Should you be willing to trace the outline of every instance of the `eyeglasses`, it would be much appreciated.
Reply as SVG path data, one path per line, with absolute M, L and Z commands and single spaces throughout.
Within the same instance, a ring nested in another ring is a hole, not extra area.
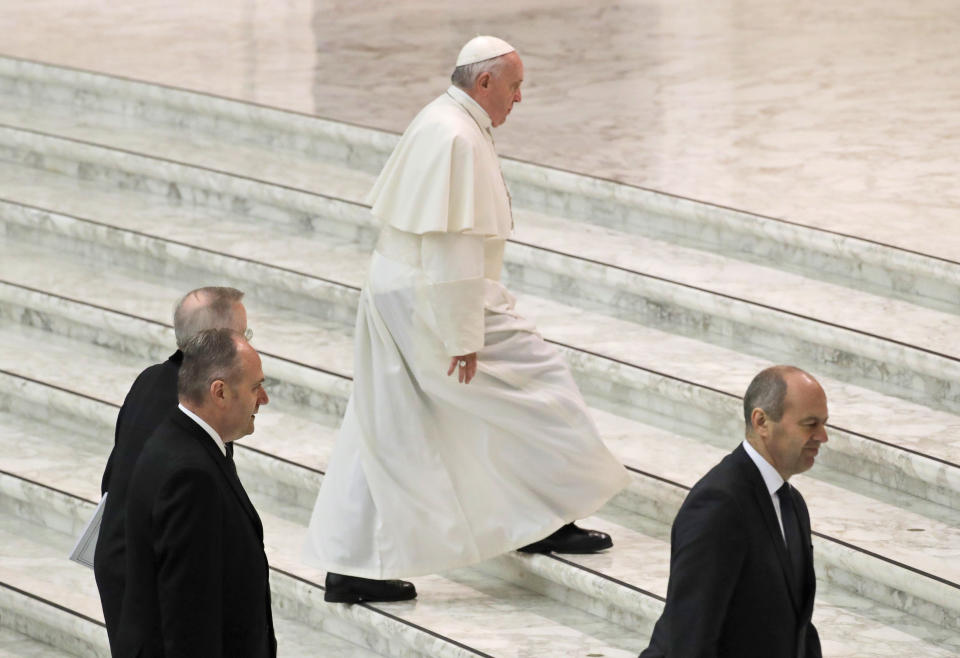
M 249 342 L 252 338 L 253 334 L 253 332 L 252 328 L 247 328 L 243 333 L 244 338 Z

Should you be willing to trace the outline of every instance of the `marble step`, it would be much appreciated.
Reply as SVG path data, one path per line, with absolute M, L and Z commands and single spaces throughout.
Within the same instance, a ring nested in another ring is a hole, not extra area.
M 248 480 L 254 488 L 307 510 L 312 508 L 334 439 L 334 426 L 340 420 L 294 405 L 274 395 L 269 414 L 258 415 L 258 432 L 241 444 L 238 464 L 250 460 L 258 477 Z M 63 417 L 64 421 L 53 421 L 68 427 L 85 426 L 85 431 L 92 433 L 94 444 L 86 451 L 87 457 L 75 456 L 74 463 L 86 459 L 85 466 L 90 470 L 101 469 L 110 448 L 109 440 L 118 404 L 124 394 L 125 383 L 133 380 L 140 365 L 131 357 L 114 356 L 109 368 L 98 368 L 98 383 L 84 382 L 79 396 L 64 389 L 80 387 L 75 378 L 84 372 L 91 372 L 100 360 L 110 358 L 110 353 L 100 348 L 83 354 L 84 359 L 57 373 L 54 384 L 59 390 L 36 381 L 29 381 L 7 373 L 24 369 L 8 362 L 2 365 L 11 367 L 0 372 L 0 378 L 15 391 L 6 402 L 11 408 L 28 416 L 40 410 L 51 418 Z M 26 474 L 37 480 L 61 469 L 54 450 L 44 457 L 31 458 L 18 466 L 31 468 Z M 59 362 L 68 354 L 79 355 L 81 348 L 71 341 L 68 346 L 48 347 L 49 364 Z M 553 577 L 558 583 L 572 580 L 581 583 L 594 579 L 587 573 L 571 576 L 568 569 L 560 568 L 562 573 Z M 14 335 L 0 331 L 6 343 L 17 346 L 21 352 L 29 348 Z M 77 471 L 68 476 L 72 486 L 84 486 L 83 476 Z M 521 568 L 531 580 L 543 566 L 535 564 L 533 570 Z M 6 468 L 17 466 L 18 462 L 8 455 L 5 461 Z M 34 359 L 40 373 L 48 369 Z M 28 331 L 43 340 L 44 336 Z
M 596 650 L 612 656 L 635 655 L 644 639 L 642 635 L 469 568 L 443 575 L 415 579 L 422 596 L 418 602 L 374 606 L 401 620 L 408 629 L 388 629 L 383 639 L 389 643 L 393 633 L 410 634 L 414 624 L 445 640 L 439 650 L 419 648 L 417 655 L 584 655 Z M 61 474 L 68 463 L 72 473 L 56 481 L 59 492 L 29 484 L 27 477 L 0 489 L 24 493 L 17 509 L 26 517 L 25 507 L 32 502 L 30 516 L 49 525 L 68 524 L 69 518 L 58 519 L 56 507 L 86 498 L 80 510 L 88 514 L 97 493 L 97 469 L 88 467 L 92 453 L 83 442 L 64 442 L 57 427 L 50 436 L 32 420 L 19 420 L 6 414 L 0 439 L 6 453 L 22 458 L 6 465 L 10 476 L 25 476 L 34 460 L 46 463 L 60 459 Z M 317 616 L 317 608 L 344 621 L 360 607 L 322 604 L 322 573 L 302 566 L 299 555 L 310 507 L 295 506 L 264 493 L 263 488 L 247 486 L 264 523 L 266 551 L 274 571 L 272 577 L 277 611 Z M 535 623 L 557 626 L 552 634 L 562 637 L 548 639 L 523 627 Z M 249 451 L 238 449 L 245 454 L 237 461 L 244 481 L 250 482 Z M 22 434 L 31 436 L 29 448 L 23 449 Z M 489 629 L 497 629 L 489 638 L 483 634 Z M 460 644 L 461 653 L 451 653 Z M 408 655 L 399 651 L 390 655 Z
M 648 274 L 530 243 L 514 242 L 508 251 L 506 267 L 511 283 L 521 290 L 542 294 L 626 319 L 776 361 L 803 359 L 837 378 L 954 411 L 960 411 L 960 360 L 948 337 L 955 315 L 741 263 L 729 263 L 694 253 L 682 258 L 670 253 L 660 260 L 661 274 Z M 174 202 L 165 215 L 170 226 L 173 213 L 191 224 L 196 242 L 209 239 L 202 234 L 211 210 L 251 219 L 247 231 L 264 232 L 264 219 L 278 220 L 302 242 L 304 228 L 333 233 L 349 242 L 335 247 L 365 253 L 376 228 L 365 209 L 357 204 L 225 174 L 21 130 L 0 128 L 3 156 L 23 164 L 135 190 L 136 194 L 154 193 Z M 0 196 L 48 210 L 57 182 L 36 180 L 33 169 L 18 175 L 8 170 L 9 187 L 0 189 Z M 329 307 L 338 308 L 336 283 L 346 283 L 332 259 L 325 259 L 327 267 L 308 258 L 317 296 Z M 97 204 L 85 195 L 74 201 L 58 201 L 56 209 L 115 225 L 114 220 L 103 215 L 117 214 L 119 197 L 115 192 L 110 200 Z M 644 251 L 641 244 L 624 251 L 622 236 L 598 230 L 591 236 L 599 255 L 623 252 L 622 261 Z M 533 227 L 548 243 L 569 248 L 568 233 L 547 222 L 551 228 Z M 276 263 L 277 258 L 256 241 L 245 269 L 261 270 L 249 260 Z M 726 282 L 720 291 L 682 282 L 699 281 L 702 268 L 713 272 L 711 287 Z M 757 299 L 751 281 L 768 281 L 768 295 Z M 125 217 L 146 219 L 126 207 Z M 20 208 L 5 204 L 12 215 Z M 60 194 L 75 197 L 76 189 Z M 178 237 L 190 243 L 189 233 Z
M 608 531 L 616 539 L 616 550 L 593 556 L 525 556 L 513 552 L 486 563 L 482 570 L 575 607 L 634 629 L 652 630 L 652 622 L 659 616 L 669 571 L 669 524 L 676 512 L 653 519 L 640 516 L 631 505 L 644 487 L 660 489 L 653 493 L 647 505 L 654 501 L 663 507 L 667 496 L 683 497 L 687 487 L 674 483 L 672 491 L 664 492 L 661 481 L 634 473 L 635 480 L 642 480 L 630 493 L 583 521 L 585 526 Z M 811 505 L 812 512 L 816 517 L 829 515 L 822 510 L 825 500 L 848 511 L 844 519 L 835 514 L 822 523 L 813 542 L 828 591 L 839 586 L 866 599 L 881 602 L 880 608 L 898 608 L 904 614 L 922 617 L 937 628 L 960 631 L 960 589 L 955 582 L 946 584 L 940 580 L 944 562 L 932 566 L 933 572 L 925 572 L 887 557 L 897 550 L 890 545 L 902 540 L 903 530 L 892 527 L 891 519 L 902 522 L 905 516 L 897 507 L 875 508 L 869 511 L 886 522 L 866 521 L 857 515 L 870 503 L 808 482 L 798 484 L 820 507 Z M 317 471 L 305 474 L 295 461 L 288 459 L 288 442 L 275 440 L 279 432 L 262 437 L 257 443 L 258 451 L 241 451 L 238 466 L 254 490 L 296 501 L 303 507 L 294 519 L 304 526 L 321 480 Z M 957 532 L 929 527 L 929 521 L 915 515 L 914 520 L 927 521 L 928 526 L 910 530 L 931 531 L 931 545 L 923 546 L 923 556 L 910 555 L 915 563 L 931 569 L 930 558 L 940 552 L 949 556 Z M 880 555 L 838 542 L 831 530 L 838 530 L 841 535 L 873 533 L 874 539 L 884 538 L 870 547 L 875 550 L 882 545 L 888 554 Z M 299 480 L 305 492 L 291 495 L 289 488 Z M 662 438 L 682 440 L 682 437 L 665 436 Z
M 710 463 L 705 463 L 691 472 L 688 463 L 676 454 L 672 455 L 668 452 L 666 456 L 658 460 L 659 476 L 692 483 L 698 473 L 703 472 Z M 652 440 L 643 444 L 641 449 L 633 449 L 632 454 L 624 450 L 624 458 L 627 463 L 644 464 L 650 463 L 647 454 L 653 452 L 663 452 L 661 444 L 670 445 L 670 441 L 662 442 Z M 621 431 L 615 434 L 624 446 L 637 446 L 636 439 L 628 432 Z M 845 480 L 841 478 L 835 478 L 839 486 L 850 488 L 858 483 L 854 480 Z M 70 280 L 83 280 L 84 276 L 80 274 L 73 274 L 66 278 Z M 61 257 L 59 266 L 61 273 L 65 271 L 65 261 Z M 342 404 L 342 397 L 338 402 L 326 406 L 332 408 Z M 721 449 L 726 449 L 725 445 L 717 446 L 716 439 L 712 438 L 715 446 Z M 879 494 L 869 492 L 867 497 L 872 497 Z M 341 394 L 345 394 L 345 388 L 340 388 Z M 736 414 L 732 412 L 729 417 L 735 418 Z M 705 437 L 708 444 L 712 437 Z M 33 262 L 42 262 L 35 258 Z M 267 352 L 271 348 L 267 343 Z M 307 354 L 298 350 L 296 353 Z M 123 395 L 121 390 L 117 395 Z
M 22 658 L 70 658 L 72 654 L 59 650 L 52 645 L 38 640 L 28 635 L 14 631 L 6 626 L 0 626 L 0 657 L 7 658 L 15 657 Z M 12 614 L 12 609 L 0 609 L 0 614 Z M 2 623 L 16 624 L 12 617 Z
M 640 640 L 644 639 L 650 623 L 659 613 L 668 570 L 668 526 L 652 521 L 641 522 L 639 531 L 633 529 L 637 520 L 625 520 L 623 510 L 611 509 L 606 515 L 588 520 L 591 525 L 613 532 L 618 540 L 617 549 L 601 555 L 582 557 L 592 571 L 605 576 L 595 579 L 594 587 L 606 592 L 595 592 L 593 602 L 577 597 L 575 588 L 559 593 L 555 583 L 529 572 L 519 574 L 518 562 L 539 562 L 557 571 L 557 564 L 571 566 L 570 560 L 541 556 L 508 555 L 483 565 L 480 571 L 520 582 L 526 589 L 540 590 L 577 608 L 594 608 L 594 612 L 617 615 L 622 626 L 626 620 Z M 955 632 L 897 614 L 894 610 L 845 593 L 821 577 L 816 621 L 820 625 L 829 656 L 892 655 L 949 655 L 947 649 Z M 298 544 L 310 509 L 277 502 L 255 485 L 267 469 L 258 467 L 254 453 L 241 444 L 237 454 L 241 474 L 264 517 L 271 562 L 283 571 L 296 565 L 296 550 L 289 550 Z M 89 461 L 83 456 L 90 448 L 82 442 L 72 441 L 65 447 L 57 429 L 51 439 L 37 431 L 35 421 L 19 419 L 8 415 L 2 425 L 8 435 L 19 427 L 26 433 L 33 433 L 34 440 L 26 443 L 15 436 L 12 443 L 4 442 L 4 454 L 23 452 L 22 446 L 31 445 L 25 459 L 8 464 L 8 469 L 35 479 L 49 479 L 52 474 L 32 471 L 29 464 L 68 461 L 72 464 L 84 464 Z M 513 590 L 491 590 L 491 584 L 468 569 L 445 575 L 454 583 L 497 592 L 497 596 L 529 609 L 528 596 Z M 640 589 L 640 596 L 650 613 L 638 625 L 616 600 L 638 593 L 635 585 L 629 590 L 623 582 L 618 588 L 611 585 L 628 572 L 632 572 L 634 581 L 656 593 Z M 451 595 L 449 582 L 442 589 L 434 578 L 416 579 L 422 595 Z M 61 480 L 61 486 L 69 491 L 96 490 L 87 478 Z M 470 606 L 476 605 L 476 593 L 457 588 L 454 596 L 470 598 Z M 33 511 L 33 515 L 49 525 L 55 525 L 50 512 Z M 272 542 L 277 537 L 283 537 L 286 548 Z M 536 655 L 582 655 L 570 653 L 546 653 Z M 604 604 L 607 610 L 596 610 Z
M 938 624 L 952 626 L 960 608 L 957 588 L 936 578 L 950 575 L 937 555 L 954 542 L 960 516 L 922 503 L 889 496 L 882 488 L 871 485 L 850 491 L 850 479 L 821 468 L 817 479 L 798 479 L 811 507 L 815 528 L 821 533 L 815 541 L 821 566 L 832 580 L 866 596 L 915 613 Z M 238 463 L 248 462 L 255 476 L 249 480 L 258 489 L 309 511 L 315 497 L 333 440 L 329 416 L 302 418 L 302 408 L 284 414 L 283 403 L 275 397 L 269 412 L 258 416 L 258 434 L 243 443 Z M 86 350 L 70 341 L 56 341 L 33 330 L 16 329 L 0 334 L 18 355 L 37 351 L 18 339 L 23 334 L 36 336 L 35 342 L 47 342 L 45 358 L 61 364 L 82 355 L 86 359 L 69 365 L 78 372 L 102 372 L 101 390 L 93 392 L 91 382 L 83 382 L 85 398 L 47 390 L 43 383 L 19 381 L 15 375 L 0 375 L 11 392 L 9 403 L 24 414 L 43 407 L 53 416 L 78 416 L 96 432 L 102 448 L 90 451 L 94 469 L 101 467 L 109 446 L 114 410 L 137 371 L 132 358 L 114 357 L 111 368 L 128 368 L 128 376 L 97 366 L 110 356 L 103 348 Z M 649 602 L 634 589 L 650 589 L 649 572 L 632 570 L 608 572 L 584 557 L 567 561 L 582 568 L 571 570 L 552 561 L 525 560 L 520 555 L 500 560 L 498 571 L 522 583 L 537 583 L 540 591 L 619 622 L 627 615 L 635 628 L 657 617 Z M 726 451 L 689 438 L 595 411 L 600 428 L 609 441 L 616 430 L 621 433 L 610 445 L 625 462 L 659 469 L 684 460 L 680 455 L 699 454 L 699 463 L 685 462 L 703 472 Z M 630 524 L 611 527 L 590 519 L 590 525 L 601 525 L 617 537 L 619 554 L 635 554 L 642 561 L 644 550 L 629 548 L 638 541 L 624 540 L 637 535 L 634 527 L 644 525 L 636 510 L 668 525 L 685 493 L 685 485 L 635 471 L 634 486 L 615 503 L 629 508 L 618 516 L 630 515 Z M 68 371 L 51 383 L 64 387 L 79 386 Z M 102 413 L 94 414 L 87 410 L 90 398 L 104 400 Z M 9 373 L 24 369 L 6 360 L 2 369 Z M 855 549 L 837 541 L 835 536 L 861 545 Z M 666 561 L 658 571 L 665 589 Z M 42 372 L 46 369 L 35 359 L 26 358 Z M 613 582 L 596 577 L 599 568 L 601 574 L 613 577 Z
M 64 559 L 70 548 L 70 535 L 50 531 L 47 527 L 0 512 L 0 533 L 4 534 L 4 559 L 16 564 L 17 572 L 9 579 L 17 582 L 17 587 L 0 580 L 0 656 L 58 658 L 72 656 L 110 657 L 110 652 L 95 589 L 91 591 L 84 585 L 85 597 L 80 603 L 76 597 L 68 601 L 62 598 L 63 591 L 69 590 L 75 585 L 63 586 L 66 582 L 87 584 L 94 579 L 91 572 Z M 283 657 L 334 656 L 345 658 L 377 658 L 385 655 L 348 642 L 337 636 L 282 614 L 275 614 L 275 626 Z M 39 566 L 43 568 L 44 582 L 23 576 Z M 94 611 L 95 617 L 89 617 L 70 608 L 70 604 Z M 23 588 L 32 586 L 33 591 L 42 590 L 46 596 L 60 598 L 47 599 Z M 336 625 L 338 620 L 320 620 L 321 624 Z M 350 633 L 350 627 L 344 625 L 341 633 Z M 22 542 L 25 535 L 31 542 Z
M 95 505 L 91 500 L 4 472 L 0 474 L 0 532 L 4 537 L 3 583 L 29 593 L 28 600 L 10 601 L 11 608 L 21 621 L 20 627 L 45 639 L 56 640 L 72 654 L 109 656 L 98 597 L 92 571 L 66 559 L 75 538 Z M 373 658 L 379 656 L 398 658 L 470 658 L 487 655 L 399 620 L 388 611 L 370 605 L 332 606 L 322 604 L 323 588 L 302 575 L 274 567 L 271 573 L 274 615 L 280 656 L 342 656 L 352 658 Z M 82 627 L 61 629 L 58 637 L 45 630 L 44 612 L 28 602 L 38 597 L 48 597 L 67 613 L 87 619 L 100 634 L 101 643 L 93 652 L 77 650 L 79 644 L 91 631 Z M 36 438 L 37 423 L 24 430 Z
M 108 383 L 131 380 L 137 374 L 129 359 L 117 356 L 110 371 L 103 371 L 101 391 L 86 383 L 81 391 L 64 390 L 71 379 L 70 373 L 64 373 L 59 389 L 0 371 L 0 379 L 14 391 L 6 402 L 10 409 L 28 418 L 40 414 L 57 427 L 83 427 L 84 438 L 78 438 L 74 429 L 71 445 L 75 453 L 68 460 L 75 468 L 64 474 L 62 449 L 55 441 L 44 450 L 35 440 L 30 449 L 12 447 L 4 452 L 3 468 L 38 481 L 54 481 L 72 491 L 82 491 L 96 486 L 97 478 L 90 475 L 102 469 L 110 444 L 117 405 L 101 398 L 120 399 L 124 393 L 105 390 Z M 318 491 L 334 438 L 333 419 L 322 417 L 274 396 L 269 413 L 258 415 L 258 432 L 238 446 L 238 464 L 248 488 L 297 507 L 305 525 Z M 595 575 L 568 565 L 553 564 L 553 560 L 514 555 L 500 561 L 511 569 L 499 571 L 524 584 L 535 582 L 545 587 L 549 581 L 552 588 L 544 593 L 565 601 L 576 600 L 581 607 L 619 621 L 629 618 L 631 627 L 648 627 L 660 612 L 658 607 L 651 608 L 647 601 L 633 601 L 627 609 L 606 605 L 595 596 L 588 601 L 591 584 L 599 580 Z M 108 356 L 103 350 L 91 350 L 88 361 L 77 362 L 72 368 L 79 373 L 94 367 L 96 362 Z M 78 355 L 79 347 L 51 350 L 51 362 L 62 360 L 65 350 Z M 0 332 L 6 343 L 16 344 L 16 338 Z M 125 379 L 120 372 L 124 367 L 130 371 Z
M 393 134 L 172 88 L 0 57 L 0 122 L 115 146 L 357 200 L 364 194 L 398 138 Z M 812 278 L 831 280 L 938 308 L 953 308 L 960 299 L 960 265 L 847 236 L 541 166 L 505 159 L 504 168 L 517 206 L 642 235 L 647 235 L 752 262 L 774 263 Z
M 911 434 L 920 437 L 936 424 L 943 425 L 943 438 L 948 438 L 957 418 L 937 413 L 929 422 L 917 427 L 915 417 L 930 417 L 932 410 L 877 396 L 864 400 L 865 391 L 824 380 L 839 415 L 830 448 L 821 456 L 821 462 L 854 474 L 868 475 L 881 482 L 945 504 L 955 499 L 957 470 L 949 464 L 951 444 L 935 434 L 922 443 L 909 441 Z M 647 370 L 570 349 L 566 351 L 587 394 L 603 403 L 616 405 L 621 415 L 634 416 L 654 413 L 663 416 L 679 415 L 682 407 L 686 417 L 705 429 L 724 435 L 738 435 L 736 396 Z M 17 246 L 17 254 L 30 254 L 29 259 L 37 268 L 35 278 L 22 265 L 15 276 L 34 289 L 53 288 L 72 282 L 67 296 L 100 305 L 118 304 L 127 312 L 142 313 L 161 323 L 168 315 L 168 304 L 182 289 L 200 282 L 188 280 L 179 288 L 166 283 L 162 291 L 136 275 L 127 280 L 106 280 L 84 266 L 73 268 L 65 254 L 45 255 L 43 251 Z M 257 344 L 269 353 L 311 365 L 324 363 L 331 353 L 340 355 L 334 369 L 337 374 L 349 374 L 351 355 L 348 331 L 330 334 L 328 325 L 318 327 L 305 322 L 302 315 L 272 309 L 262 313 L 251 303 L 251 326 L 263 326 L 267 334 L 258 333 Z M 691 363 L 728 365 L 739 370 L 745 382 L 757 366 L 736 364 L 736 356 L 715 350 L 695 352 L 701 345 L 653 332 L 640 333 L 620 323 L 612 328 L 630 344 L 657 344 L 662 361 L 652 366 L 669 369 L 675 354 L 695 355 Z M 13 286 L 0 286 L 11 309 L 20 309 L 18 317 L 31 321 L 34 306 L 44 309 L 36 320 L 50 327 L 69 302 Z M 83 318 L 85 306 L 71 306 L 79 322 L 94 324 L 93 335 L 102 330 L 97 325 L 119 327 L 123 316 L 97 320 L 102 312 L 93 310 L 94 319 Z M 126 350 L 129 338 L 149 336 L 152 328 L 129 327 L 109 344 Z M 316 369 L 310 386 L 335 387 L 338 396 L 346 396 L 348 387 L 336 385 L 336 378 Z M 158 334 L 153 336 L 148 355 L 154 362 L 166 355 L 171 340 Z M 845 426 L 879 432 L 878 439 L 841 428 Z M 893 409 L 893 418 L 875 419 L 877 409 Z M 290 371 L 290 364 L 281 358 L 276 367 Z M 860 407 L 860 413 L 846 414 L 845 406 Z M 335 414 L 342 410 L 342 398 L 332 404 Z M 47 278 L 55 270 L 46 264 L 56 261 L 57 276 Z M 691 402 L 701 417 L 691 417 Z M 626 350 L 613 356 L 626 357 Z
M 595 254 L 606 263 L 630 267 L 640 261 L 644 273 L 662 277 L 696 287 L 701 281 L 709 281 L 712 289 L 722 284 L 731 296 L 763 303 L 766 298 L 782 304 L 784 288 L 795 290 L 800 282 L 806 281 L 809 299 L 816 300 L 819 320 L 830 307 L 824 300 L 833 302 L 837 322 L 849 324 L 868 332 L 887 322 L 883 335 L 915 344 L 941 332 L 928 332 L 921 326 L 887 321 L 901 314 L 889 300 L 875 300 L 871 294 L 850 300 L 841 298 L 848 292 L 835 285 L 821 285 L 794 275 L 782 274 L 775 269 L 782 261 L 752 254 L 764 267 L 753 267 L 746 263 L 732 268 L 730 259 L 706 255 L 699 251 L 674 247 L 661 241 L 630 237 L 606 227 L 585 227 L 581 217 L 570 219 L 519 208 L 518 217 L 523 228 L 521 241 L 562 251 L 575 247 L 576 255 L 596 259 Z M 343 176 L 331 171 L 329 162 L 285 151 L 270 149 L 251 152 L 249 146 L 221 143 L 201 135 L 184 137 L 182 131 L 172 134 L 160 132 L 151 124 L 136 124 L 118 132 L 114 120 L 97 129 L 86 120 L 78 127 L 75 115 L 52 114 L 41 120 L 35 112 L 30 114 L 31 125 L 57 134 L 186 162 L 318 193 L 359 201 L 372 182 L 371 175 L 359 181 L 360 172 L 342 167 Z M 954 313 L 958 297 L 944 307 Z M 759 289 L 753 283 L 759 279 L 768 284 Z M 350 179 L 346 185 L 338 182 L 344 176 Z M 809 306 L 809 302 L 794 300 L 800 306 Z M 899 331 L 907 334 L 901 337 L 892 335 Z M 873 313 L 864 312 L 879 306 Z M 916 294 L 907 298 L 915 302 Z
M 16 585 L 9 583 L 6 572 L 0 580 L 0 656 L 15 656 L 45 658 L 64 658 L 68 656 L 79 656 L 95 658 L 109 658 L 110 652 L 102 617 L 98 620 L 72 610 L 56 600 L 52 600 L 23 589 L 23 579 L 14 577 Z M 20 530 L 42 541 L 45 534 L 43 529 L 0 512 L 0 535 L 4 536 L 3 551 L 4 561 L 20 561 L 22 556 L 17 552 L 23 549 L 21 537 L 11 536 Z M 34 557 L 31 561 L 36 565 L 50 551 L 47 545 L 28 547 Z M 49 575 L 55 577 L 61 575 L 55 571 Z M 63 555 L 53 559 L 61 560 Z M 0 509 L 4 505 L 0 499 Z
M 285 313 L 283 323 L 311 333 L 306 317 L 317 317 L 325 329 L 339 322 L 343 330 L 306 352 L 297 352 L 299 360 L 342 373 L 349 371 L 349 331 L 366 257 L 360 248 L 318 236 L 298 236 L 293 246 L 287 236 L 274 239 L 244 237 L 245 224 L 217 218 L 228 237 L 218 247 L 233 253 L 210 252 L 175 239 L 196 230 L 198 222 L 173 215 L 158 217 L 143 207 L 117 213 L 116 221 L 166 235 L 155 238 L 140 230 L 103 225 L 73 217 L 0 202 L 8 238 L 19 238 L 40 244 L 28 259 L 20 246 L 9 252 L 8 265 L 0 268 L 0 277 L 40 290 L 55 290 L 65 284 L 57 270 L 43 267 L 44 248 L 62 269 L 68 252 L 97 261 L 111 262 L 195 283 L 222 281 L 237 283 L 258 297 L 298 308 L 299 314 Z M 583 309 L 573 308 L 533 294 L 521 295 L 521 307 L 532 311 L 545 335 L 573 349 L 568 353 L 576 369 L 596 375 L 581 384 L 604 397 L 618 397 L 627 406 L 651 407 L 646 385 L 634 386 L 644 393 L 624 396 L 624 380 L 637 379 L 638 371 L 613 363 L 617 360 L 652 371 L 654 379 L 670 379 L 668 388 L 722 388 L 733 393 L 719 396 L 700 390 L 721 403 L 720 426 L 737 435 L 735 400 L 753 374 L 768 362 L 735 351 Z M 956 466 L 960 461 L 960 445 L 951 439 L 958 417 L 821 375 L 816 365 L 798 361 L 823 379 L 836 409 L 840 409 L 833 448 L 823 459 L 836 467 L 948 505 L 960 504 L 960 480 Z M 138 283 L 139 274 L 125 283 L 126 295 L 145 304 L 154 297 L 166 304 L 179 293 L 159 294 L 156 288 Z M 66 279 L 91 291 L 99 287 L 116 288 L 108 272 L 78 272 Z M 285 268 L 256 262 L 244 255 L 265 250 L 273 261 L 291 265 Z M 916 418 L 932 413 L 938 415 L 937 422 L 918 424 Z M 94 302 L 106 307 L 114 304 L 112 295 Z M 636 345 L 656 345 L 656 350 L 637 350 Z M 320 271 L 325 277 L 303 272 Z M 327 256 L 317 263 L 318 252 Z M 677 392 L 682 400 L 689 392 Z

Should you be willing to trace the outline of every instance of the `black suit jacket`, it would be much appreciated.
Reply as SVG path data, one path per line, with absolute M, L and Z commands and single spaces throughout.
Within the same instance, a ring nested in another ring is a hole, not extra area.
M 163 419 L 178 407 L 177 379 L 183 356 L 179 350 L 165 362 L 148 367 L 138 376 L 127 395 L 118 415 L 115 433 L 115 444 L 108 460 L 102 481 L 101 492 L 109 492 L 103 513 L 94 560 L 94 570 L 109 638 L 114 641 L 119 620 L 124 588 L 125 548 L 125 515 L 128 489 L 133 469 L 149 436 L 157 429 Z
M 270 658 L 276 655 L 269 589 L 269 571 L 264 549 L 261 521 L 230 464 L 208 434 L 183 412 L 174 410 L 145 444 L 130 481 L 126 514 L 126 584 L 116 643 L 112 648 L 116 657 Z
M 800 523 L 805 563 L 803 582 L 796 584 L 771 498 L 758 469 L 741 445 L 703 477 L 689 492 L 674 522 L 671 535 L 671 568 L 665 609 L 641 658 L 821 658 L 820 638 L 811 622 L 815 585 L 809 515 L 803 497 L 794 489 L 794 501 Z

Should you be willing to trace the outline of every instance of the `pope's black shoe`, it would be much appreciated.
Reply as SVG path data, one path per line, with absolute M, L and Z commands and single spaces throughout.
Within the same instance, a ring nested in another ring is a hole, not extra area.
M 523 547 L 517 550 L 528 553 L 547 553 L 551 552 L 577 554 L 593 553 L 612 547 L 613 543 L 610 535 L 602 532 L 580 528 L 571 522 L 564 526 L 546 538 Z
M 328 572 L 326 578 L 324 600 L 328 602 L 356 603 L 361 602 L 386 602 L 410 600 L 417 596 L 416 589 L 412 583 L 400 580 L 376 580 L 339 574 Z

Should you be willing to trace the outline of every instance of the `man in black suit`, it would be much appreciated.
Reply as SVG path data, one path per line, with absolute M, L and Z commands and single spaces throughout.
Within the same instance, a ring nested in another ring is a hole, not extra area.
M 815 583 L 809 514 L 801 494 L 785 482 L 793 475 L 811 469 L 820 446 L 826 442 L 827 402 L 823 389 L 810 374 L 790 366 L 774 366 L 759 373 L 750 384 L 744 398 L 746 440 L 705 475 L 690 491 L 674 521 L 671 537 L 671 568 L 665 609 L 641 658 L 820 658 L 821 650 L 818 634 L 811 621 L 814 602 Z
M 174 328 L 178 349 L 167 361 L 149 367 L 139 375 L 127 395 L 118 416 L 115 433 L 115 444 L 108 460 L 102 481 L 102 493 L 109 493 L 104 509 L 94 559 L 94 571 L 101 599 L 108 636 L 112 642 L 116 634 L 124 588 L 125 550 L 125 519 L 127 495 L 131 473 L 146 441 L 163 419 L 177 407 L 177 378 L 183 357 L 181 349 L 188 339 L 204 329 L 230 328 L 242 333 L 247 331 L 246 311 L 241 301 L 244 292 L 228 287 L 205 287 L 191 291 L 177 302 L 174 313 Z
M 258 515 L 247 496 L 224 446 L 254 431 L 255 416 L 261 404 L 268 404 L 260 358 L 242 335 L 226 328 L 202 331 L 186 343 L 178 380 L 179 404 L 148 440 L 133 471 L 128 492 L 126 523 L 126 584 L 114 655 L 127 657 L 194 656 L 198 658 L 271 658 L 277 654 L 270 603 L 268 563 L 263 548 L 263 529 Z

